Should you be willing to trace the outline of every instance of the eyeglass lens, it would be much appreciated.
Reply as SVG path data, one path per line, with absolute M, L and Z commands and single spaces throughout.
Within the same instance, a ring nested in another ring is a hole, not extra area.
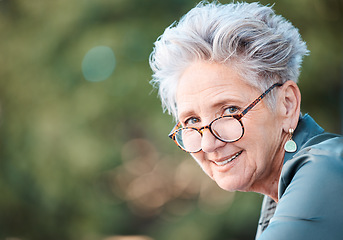
M 214 135 L 219 139 L 225 142 L 231 142 L 236 141 L 242 137 L 243 133 L 243 128 L 240 122 L 236 118 L 227 116 L 218 119 L 212 122 L 211 126 L 211 130 Z M 175 139 L 181 148 L 188 152 L 197 152 L 201 150 L 202 135 L 197 129 L 193 128 L 184 128 L 178 130 L 175 135 Z

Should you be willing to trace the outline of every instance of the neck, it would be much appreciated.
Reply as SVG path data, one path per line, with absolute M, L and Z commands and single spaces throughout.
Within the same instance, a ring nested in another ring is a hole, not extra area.
M 257 185 L 253 186 L 251 191 L 257 192 L 268 196 L 274 200 L 276 202 L 278 202 L 278 189 L 279 181 L 283 165 L 285 152 L 284 147 L 284 145 L 288 138 L 284 138 L 284 139 L 277 150 L 275 155 L 274 156 L 273 164 L 271 174 L 268 174 L 270 175 L 264 177 L 262 181 L 260 181 L 260 184 L 255 184 Z
M 281 173 L 282 165 L 279 168 L 279 170 L 276 175 L 273 176 L 273 178 L 270 178 L 266 181 L 268 182 L 268 186 L 262 187 L 259 188 L 261 189 L 255 189 L 257 190 L 255 191 L 268 196 L 271 198 L 276 202 L 278 202 L 278 185 Z

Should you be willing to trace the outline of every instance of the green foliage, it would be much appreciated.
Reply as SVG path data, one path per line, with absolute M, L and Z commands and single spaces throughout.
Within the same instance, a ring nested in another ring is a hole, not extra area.
M 0 125 L 0 238 L 38 239 L 102 239 L 117 235 L 147 235 L 159 240 L 180 239 L 217 240 L 224 239 L 252 239 L 256 228 L 261 196 L 254 194 L 242 194 L 224 193 L 208 180 L 187 155 L 180 152 L 166 136 L 173 124 L 171 117 L 162 115 L 159 100 L 149 84 L 151 72 L 148 65 L 148 58 L 156 38 L 162 33 L 163 29 L 179 18 L 197 3 L 193 0 L 73 0 L 46 1 L 40 0 L 1 0 L 0 5 Z M 311 113 L 328 131 L 339 132 L 342 121 L 342 62 L 343 58 L 342 3 L 338 0 L 278 0 L 275 5 L 276 11 L 292 21 L 300 30 L 311 51 L 311 56 L 305 59 L 300 85 L 303 93 L 303 111 Z M 114 72 L 108 79 L 98 82 L 87 82 L 82 74 L 82 61 L 87 52 L 97 46 L 107 46 L 113 50 L 116 60 Z M 270 1 L 260 1 L 265 4 Z

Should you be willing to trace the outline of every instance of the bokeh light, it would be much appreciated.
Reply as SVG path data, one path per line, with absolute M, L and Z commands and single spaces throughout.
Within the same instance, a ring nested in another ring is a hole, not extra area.
M 207 177 L 190 157 L 180 161 L 174 162 L 170 159 L 162 159 L 154 145 L 146 139 L 133 139 L 124 145 L 122 151 L 122 156 L 123 164 L 119 166 L 114 170 L 109 172 L 107 176 L 108 181 L 112 183 L 112 190 L 125 201 L 127 201 L 132 211 L 136 214 L 145 217 L 161 214 L 167 219 L 175 218 L 184 216 L 195 206 L 193 200 L 197 204 L 200 210 L 212 214 L 220 214 L 230 208 L 235 194 L 221 190 L 214 182 Z
M 113 51 L 110 47 L 104 46 L 96 46 L 88 51 L 85 55 L 82 62 L 82 72 L 85 79 L 91 82 L 97 82 L 105 80 L 111 76 L 115 68 L 116 62 L 115 56 Z
M 160 102 L 149 83 L 151 72 L 148 61 L 155 41 L 164 29 L 194 6 L 200 0 L 120 0 L 116 1 L 100 0 L 19 1 L 0 0 L 0 65 L 0 235 L 0 239 L 15 240 L 57 240 L 61 239 L 72 240 L 165 240 L 186 239 L 209 240 L 248 240 L 254 238 L 261 206 L 262 195 L 252 193 L 230 193 L 222 190 L 207 176 L 190 156 L 182 152 L 167 136 L 174 124 L 172 118 L 162 113 Z M 326 131 L 338 133 L 343 131 L 343 90 L 342 85 L 343 49 L 342 38 L 343 6 L 341 0 L 274 0 L 261 0 L 262 4 L 275 4 L 275 11 L 283 15 L 298 27 L 311 52 L 310 56 L 305 58 L 299 84 L 302 94 L 302 112 L 310 114 Z M 233 0 L 221 0 L 225 4 Z

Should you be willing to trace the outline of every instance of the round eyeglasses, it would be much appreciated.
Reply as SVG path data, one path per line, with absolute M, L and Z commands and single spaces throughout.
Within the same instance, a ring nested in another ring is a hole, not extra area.
M 215 119 L 208 125 L 199 128 L 195 127 L 186 127 L 182 128 L 179 121 L 168 136 L 183 150 L 190 153 L 195 153 L 201 151 L 201 145 L 203 132 L 206 128 L 220 141 L 229 143 L 238 141 L 243 137 L 244 133 L 244 127 L 242 121 L 241 122 L 242 117 L 267 95 L 272 89 L 278 86 L 282 86 L 282 83 L 275 83 L 263 93 L 246 108 L 239 114 L 227 115 L 222 116 Z

